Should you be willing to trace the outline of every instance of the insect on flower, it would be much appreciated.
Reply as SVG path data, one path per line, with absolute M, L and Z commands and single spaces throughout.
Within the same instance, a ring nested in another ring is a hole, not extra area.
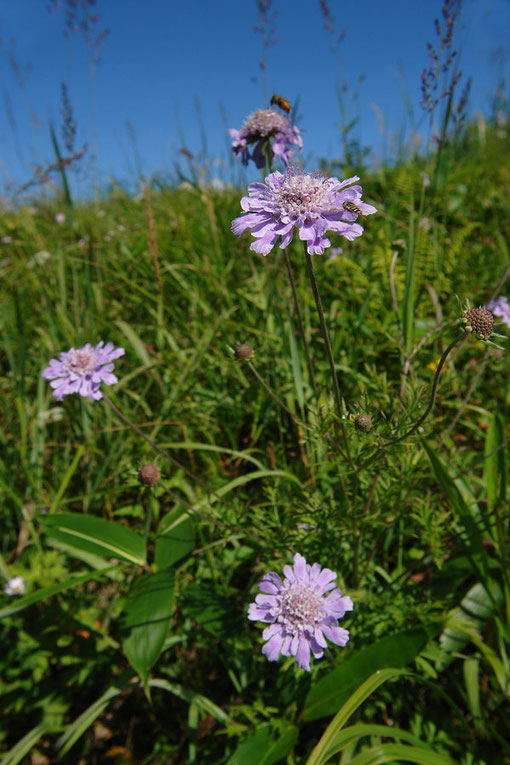
M 276 105 L 277 106 L 287 113 L 290 113 L 291 109 L 291 105 L 286 99 L 281 96 L 274 94 L 272 97 L 270 102 L 272 106 Z
M 347 200 L 343 202 L 343 206 L 346 210 L 355 214 L 363 216 L 364 214 L 360 207 L 355 204 L 351 201 Z

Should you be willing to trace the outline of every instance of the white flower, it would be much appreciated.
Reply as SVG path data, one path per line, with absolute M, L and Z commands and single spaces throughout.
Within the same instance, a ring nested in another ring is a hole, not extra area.
M 44 250 L 38 252 L 33 255 L 31 259 L 27 263 L 27 267 L 32 268 L 36 265 L 40 265 L 44 264 L 47 260 L 51 259 L 52 256 L 50 252 Z
M 22 576 L 17 576 L 10 579 L 7 583 L 4 589 L 4 593 L 7 595 L 12 595 L 23 594 L 25 591 L 26 585 L 24 580 Z

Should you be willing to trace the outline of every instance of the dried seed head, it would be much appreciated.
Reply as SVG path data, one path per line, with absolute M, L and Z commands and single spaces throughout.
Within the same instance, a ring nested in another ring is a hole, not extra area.
M 493 313 L 486 308 L 480 306 L 477 308 L 469 308 L 464 311 L 463 321 L 465 325 L 465 330 L 474 334 L 483 340 L 488 340 L 493 332 L 495 320 Z
M 357 429 L 361 431 L 366 432 L 370 431 L 372 426 L 372 418 L 367 413 L 361 413 L 356 416 L 354 420 L 354 424 Z
M 250 345 L 246 344 L 241 344 L 236 347 L 235 352 L 236 358 L 241 359 L 249 359 L 253 358 L 254 354 L 254 350 Z
M 138 476 L 140 483 L 146 486 L 153 486 L 159 479 L 160 475 L 160 471 L 159 467 L 153 464 L 147 464 L 142 467 L 139 471 Z

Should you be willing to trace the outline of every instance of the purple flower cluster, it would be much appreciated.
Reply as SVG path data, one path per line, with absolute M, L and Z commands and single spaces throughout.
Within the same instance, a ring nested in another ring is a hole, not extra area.
M 335 585 L 336 573 L 317 564 L 309 565 L 303 556 L 296 554 L 293 559 L 294 565 L 284 567 L 284 580 L 275 572 L 266 573 L 259 585 L 262 594 L 257 595 L 254 603 L 250 604 L 248 614 L 249 620 L 270 623 L 263 633 L 263 637 L 266 642 L 261 651 L 271 661 L 276 661 L 280 654 L 284 656 L 295 656 L 297 665 L 301 668 L 310 671 L 311 652 L 317 658 L 321 658 L 327 645 L 326 638 L 337 645 L 345 646 L 349 639 L 349 631 L 338 627 L 338 620 L 354 608 L 351 598 L 343 595 Z
M 495 316 L 500 318 L 502 322 L 510 328 L 510 304 L 508 298 L 504 296 L 498 298 L 489 302 L 486 308 L 491 311 Z
M 102 340 L 94 347 L 88 344 L 78 349 L 71 348 L 69 351 L 60 353 L 60 359 L 51 359 L 48 366 L 42 371 L 42 377 L 51 381 L 50 385 L 53 390 L 53 396 L 58 401 L 62 401 L 65 396 L 76 393 L 91 400 L 98 400 L 103 397 L 99 387 L 102 381 L 108 386 L 119 382 L 113 371 L 114 367 L 113 361 L 125 353 L 124 347 L 115 349 L 112 342 L 105 344 Z
M 248 196 L 241 198 L 242 215 L 233 220 L 231 230 L 237 237 L 250 229 L 255 240 L 249 248 L 266 256 L 271 251 L 277 240 L 281 236 L 280 248 L 286 248 L 292 240 L 294 226 L 298 229 L 300 239 L 306 242 L 309 254 L 323 254 L 325 248 L 331 246 L 331 242 L 325 235 L 326 230 L 332 231 L 350 240 L 363 234 L 363 227 L 354 222 L 359 214 L 368 215 L 377 212 L 376 208 L 361 201 L 362 188 L 358 185 L 351 185 L 360 179 L 357 175 L 341 182 L 336 178 L 327 178 L 318 174 L 299 172 L 289 167 L 285 174 L 274 172 L 267 176 L 264 183 L 251 183 L 248 188 Z
M 284 116 L 270 109 L 256 111 L 248 116 L 240 130 L 230 129 L 229 132 L 233 140 L 232 151 L 235 156 L 241 156 L 243 164 L 247 165 L 250 159 L 254 161 L 258 168 L 264 168 L 265 162 L 264 149 L 268 141 L 273 140 L 271 147 L 273 155 L 273 160 L 280 158 L 287 166 L 295 153 L 291 147 L 296 146 L 302 151 L 303 143 L 299 129 L 295 126 Z M 253 146 L 251 153 L 248 147 Z

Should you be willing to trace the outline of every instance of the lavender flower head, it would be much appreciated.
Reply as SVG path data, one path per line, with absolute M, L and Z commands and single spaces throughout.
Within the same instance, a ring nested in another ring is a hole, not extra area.
M 295 153 L 291 147 L 296 146 L 302 151 L 303 143 L 299 129 L 295 126 L 284 116 L 270 109 L 256 111 L 249 115 L 244 122 L 240 130 L 228 129 L 233 140 L 232 151 L 235 156 L 241 156 L 243 164 L 247 165 L 251 158 L 258 168 L 263 168 L 265 164 L 264 148 L 267 141 L 273 138 L 272 148 L 273 159 L 280 158 L 287 166 Z M 248 146 L 254 145 L 251 155 Z
M 349 639 L 349 632 L 338 626 L 338 619 L 344 616 L 345 612 L 354 609 L 351 598 L 343 595 L 335 585 L 336 573 L 317 564 L 309 565 L 303 556 L 295 554 L 293 566 L 284 566 L 284 580 L 275 572 L 268 572 L 259 584 L 261 592 L 249 607 L 248 618 L 253 621 L 261 621 L 271 624 L 263 631 L 263 637 L 266 642 L 261 651 L 271 661 L 276 661 L 280 654 L 284 656 L 295 656 L 298 667 L 310 671 L 311 652 L 317 658 L 321 658 L 327 645 L 326 638 L 337 645 L 345 646 Z
M 361 201 L 362 188 L 358 185 L 350 185 L 359 180 L 358 175 L 340 182 L 337 178 L 326 178 L 320 175 L 297 171 L 293 168 L 288 168 L 285 174 L 274 172 L 267 176 L 264 183 L 253 183 L 248 186 L 248 195 L 240 199 L 244 214 L 232 221 L 231 231 L 239 237 L 249 228 L 255 240 L 249 248 L 266 256 L 271 251 L 277 240 L 281 236 L 280 248 L 286 248 L 292 240 L 294 226 L 299 230 L 299 238 L 307 243 L 308 254 L 324 254 L 324 249 L 332 245 L 324 233 L 329 230 L 351 240 L 363 234 L 363 227 L 354 222 L 359 214 L 368 215 L 377 212 L 376 208 Z
M 489 302 L 486 308 L 491 311 L 494 315 L 500 318 L 503 323 L 510 327 L 510 304 L 508 298 L 504 296 L 498 298 Z
M 115 349 L 112 342 L 105 344 L 101 341 L 94 347 L 88 344 L 78 349 L 71 348 L 69 351 L 60 353 L 60 360 L 52 359 L 42 373 L 42 377 L 51 381 L 50 385 L 53 390 L 53 395 L 57 401 L 61 401 L 67 395 L 77 393 L 92 400 L 98 400 L 102 398 L 99 383 L 103 382 L 107 385 L 118 383 L 118 378 L 112 373 L 114 368 L 113 361 L 125 353 L 124 347 Z

